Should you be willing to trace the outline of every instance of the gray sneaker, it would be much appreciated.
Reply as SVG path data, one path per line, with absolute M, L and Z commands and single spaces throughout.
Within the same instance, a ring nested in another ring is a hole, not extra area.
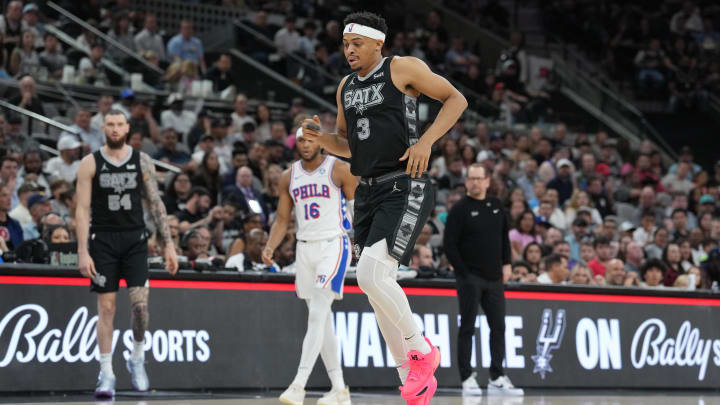
M 95 392 L 94 395 L 97 398 L 113 398 L 115 393 L 115 389 L 116 379 L 114 375 L 107 375 L 101 371 L 99 374 Z
M 126 366 L 131 376 L 131 383 L 134 389 L 141 392 L 148 391 L 149 387 L 149 380 L 144 367 L 144 359 L 137 360 L 127 359 Z

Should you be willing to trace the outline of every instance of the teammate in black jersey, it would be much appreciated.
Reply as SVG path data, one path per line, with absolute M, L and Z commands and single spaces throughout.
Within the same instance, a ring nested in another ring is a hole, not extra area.
M 96 397 L 113 397 L 115 390 L 115 378 L 112 368 L 113 321 L 115 310 L 116 295 L 121 277 L 127 282 L 131 309 L 131 320 L 134 339 L 132 353 L 126 364 L 131 376 L 132 386 L 139 391 L 148 391 L 149 383 L 144 367 L 144 337 L 148 322 L 148 251 L 142 199 L 146 200 L 159 233 L 168 271 L 174 275 L 178 268 L 177 256 L 166 220 L 166 211 L 157 189 L 155 169 L 150 157 L 129 147 L 125 142 L 129 129 L 127 118 L 121 111 L 112 110 L 105 114 L 103 128 L 106 138 L 106 145 L 96 152 L 83 158 L 78 170 L 77 181 L 77 208 L 76 212 L 79 268 L 83 276 L 91 278 L 91 290 L 98 293 L 98 313 L 97 336 L 100 353 L 100 364 L 101 368 L 95 393 Z
M 452 127 L 467 106 L 464 96 L 445 79 L 433 73 L 423 61 L 413 57 L 382 58 L 381 52 L 387 31 L 384 19 L 374 14 L 362 12 L 349 15 L 345 20 L 343 42 L 346 59 L 354 72 L 342 80 L 337 91 L 337 133 L 329 133 L 319 128 L 320 121 L 317 116 L 303 123 L 303 136 L 313 137 L 330 153 L 350 158 L 352 173 L 362 178 L 356 192 L 354 221 L 356 254 L 362 249 L 357 267 L 358 283 L 368 297 L 374 309 L 379 326 L 396 362 L 405 366 L 399 370 L 403 384 L 402 395 L 409 404 L 427 404 L 438 386 L 433 373 L 441 361 L 439 351 L 424 338 L 414 320 L 405 294 L 395 280 L 398 263 L 407 264 L 419 233 L 427 220 L 434 203 L 432 188 L 426 171 L 433 143 Z M 444 103 L 433 124 L 422 134 L 418 133 L 417 100 L 421 93 Z

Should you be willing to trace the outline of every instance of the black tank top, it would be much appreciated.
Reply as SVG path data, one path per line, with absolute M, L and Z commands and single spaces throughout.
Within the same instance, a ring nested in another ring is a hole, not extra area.
M 351 74 L 346 80 L 341 91 L 341 99 L 346 122 L 349 145 L 351 152 L 351 171 L 355 176 L 372 177 L 407 168 L 407 162 L 400 162 L 399 158 L 406 152 L 407 148 L 418 141 L 417 99 L 401 92 L 392 82 L 390 65 L 392 58 L 384 58 L 377 67 L 364 78 L 360 78 L 357 72 Z
M 95 160 L 96 168 L 92 186 L 91 205 L 91 228 L 93 232 L 116 232 L 137 230 L 145 228 L 142 201 L 143 184 L 139 153 L 131 148 L 127 158 L 118 165 L 105 156 L 102 149 L 93 153 Z

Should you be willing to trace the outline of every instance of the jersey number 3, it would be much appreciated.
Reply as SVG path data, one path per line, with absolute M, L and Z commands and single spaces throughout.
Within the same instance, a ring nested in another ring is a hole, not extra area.
M 132 209 L 132 203 L 129 194 L 125 194 L 121 195 L 108 195 L 108 206 L 111 211 L 119 211 L 121 208 L 127 211 Z
M 365 140 L 369 138 L 370 134 L 370 123 L 368 118 L 361 118 L 357 120 L 357 126 L 359 130 L 357 134 L 359 140 Z

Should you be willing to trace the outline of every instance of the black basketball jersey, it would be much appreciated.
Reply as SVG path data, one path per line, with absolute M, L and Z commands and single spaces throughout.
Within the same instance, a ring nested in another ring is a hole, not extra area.
M 97 231 L 115 232 L 137 230 L 145 227 L 142 203 L 143 183 L 140 162 L 140 153 L 131 148 L 127 158 L 119 164 L 112 161 L 104 154 L 102 149 L 93 153 L 95 160 L 96 168 L 92 184 L 91 207 L 91 230 Z
M 355 176 L 374 177 L 407 167 L 407 161 L 401 162 L 399 160 L 409 147 L 418 141 L 417 99 L 401 92 L 392 82 L 390 65 L 392 58 L 383 58 L 376 68 L 363 78 L 356 72 L 349 75 L 341 91 L 341 99 L 346 122 L 349 145 L 351 152 L 351 171 Z

